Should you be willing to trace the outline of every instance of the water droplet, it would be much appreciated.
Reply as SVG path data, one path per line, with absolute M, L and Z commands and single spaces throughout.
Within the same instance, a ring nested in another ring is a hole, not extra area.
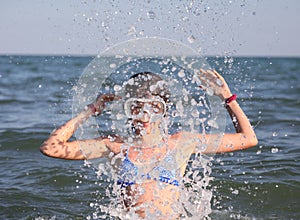
M 232 193 L 233 194 L 238 195 L 239 194 L 239 190 L 235 189 L 237 190 L 233 190 Z
M 274 137 L 278 136 L 277 132 L 273 132 L 272 136 Z
M 123 119 L 124 115 L 122 114 L 118 114 L 116 115 L 117 119 L 118 120 L 119 120 Z
M 189 101 L 189 98 L 186 94 L 183 98 L 184 101 L 187 102 Z
M 128 30 L 128 33 L 126 34 L 130 35 L 134 35 L 136 33 L 136 29 L 135 26 L 130 26 Z
M 261 150 L 259 150 L 255 153 L 258 155 L 261 154 Z
M 187 39 L 189 43 L 192 43 L 190 44 L 194 43 L 195 39 L 196 38 L 192 35 L 190 35 Z
M 204 12 L 206 13 L 210 8 L 209 6 L 208 6 L 204 8 Z
M 191 104 L 192 106 L 196 106 L 198 104 L 196 100 L 192 98 L 191 100 Z
M 223 83 L 219 78 L 218 80 L 217 78 L 216 83 L 218 86 L 222 86 L 223 84 Z
M 127 140 L 128 143 L 133 143 L 133 138 L 131 137 L 130 136 Z
M 207 87 L 206 93 L 207 91 L 207 95 L 212 96 L 213 96 L 214 92 L 212 88 L 210 86 L 208 89 Z
M 146 35 L 145 34 L 144 30 L 143 30 L 138 33 L 142 36 Z
M 116 64 L 115 63 L 111 63 L 113 64 L 110 64 L 110 68 L 116 68 Z
M 184 108 L 182 104 L 182 101 L 178 101 L 176 104 L 176 108 L 177 110 L 180 114 L 181 116 L 183 114 L 184 110 Z
M 202 53 L 202 48 L 200 47 L 198 47 L 197 50 L 198 53 Z
M 184 70 L 180 70 L 178 73 L 178 75 L 181 79 L 182 78 L 185 76 Z
M 209 120 L 208 123 L 208 125 L 214 128 L 219 128 L 219 127 L 216 121 L 214 120 Z
M 189 21 L 189 18 L 187 17 L 182 17 L 182 21 Z
M 278 148 L 272 148 L 271 151 L 271 153 L 277 153 L 279 151 Z
M 148 11 L 147 13 L 147 17 L 153 20 L 153 18 L 154 20 L 156 16 L 154 12 L 152 11 Z
M 114 87 L 114 91 L 118 92 L 119 91 L 123 88 L 119 85 L 115 85 Z
M 193 110 L 191 113 L 191 114 L 194 118 L 198 118 L 199 116 L 199 112 L 197 110 Z
M 38 88 L 42 88 L 42 85 L 39 85 Z

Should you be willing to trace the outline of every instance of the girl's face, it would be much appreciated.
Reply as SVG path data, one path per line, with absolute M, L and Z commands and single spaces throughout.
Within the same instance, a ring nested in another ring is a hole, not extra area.
M 162 98 L 155 96 L 151 98 L 131 98 L 126 101 L 124 105 L 125 113 L 129 118 L 136 119 L 148 119 L 150 123 L 151 122 L 155 122 L 166 114 L 166 104 Z
M 155 96 L 154 96 L 150 98 L 131 98 L 126 101 L 124 105 L 125 114 L 132 120 L 132 125 L 134 129 L 136 134 L 142 134 L 141 132 L 143 131 L 147 133 L 150 133 L 151 131 L 157 123 L 155 122 L 159 122 L 166 113 L 166 104 L 162 98 Z

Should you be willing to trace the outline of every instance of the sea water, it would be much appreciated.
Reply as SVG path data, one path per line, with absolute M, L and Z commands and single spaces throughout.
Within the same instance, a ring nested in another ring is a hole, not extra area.
M 95 168 L 86 166 L 83 161 L 67 161 L 45 157 L 39 151 L 39 147 L 53 130 L 72 117 L 71 107 L 72 103 L 72 90 L 86 65 L 93 59 L 92 57 L 32 56 L 0 56 L 0 98 L 1 102 L 0 129 L 0 162 L 1 170 L 0 191 L 0 217 L 6 219 L 34 218 L 47 219 L 83 219 L 97 217 L 97 204 L 105 205 L 109 199 L 106 195 L 104 183 L 97 177 Z M 286 219 L 298 219 L 300 216 L 298 199 L 300 194 L 299 173 L 299 126 L 300 88 L 300 58 L 264 58 L 238 57 L 229 59 L 225 57 L 218 58 L 210 57 L 207 61 L 224 76 L 233 92 L 238 94 L 238 100 L 255 128 L 259 142 L 258 146 L 247 150 L 213 156 L 209 161 L 207 169 L 208 178 L 207 195 L 211 194 L 210 204 L 205 204 L 211 211 L 209 215 L 212 219 L 252 219 L 263 218 Z M 234 131 L 229 121 L 226 132 Z

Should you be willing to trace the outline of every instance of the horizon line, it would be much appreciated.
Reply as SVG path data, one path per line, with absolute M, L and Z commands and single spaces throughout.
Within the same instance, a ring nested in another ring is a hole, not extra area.
M 99 55 L 100 54 L 77 54 L 73 53 L 69 54 L 59 53 L 48 53 L 50 54 L 42 53 L 0 53 L 0 56 L 45 56 L 52 57 L 50 56 L 57 57 L 95 57 Z M 258 54 L 254 55 L 248 54 L 250 55 L 242 54 L 236 54 L 228 55 L 204 54 L 199 54 L 199 56 L 204 57 L 239 57 L 244 58 L 242 57 L 263 58 L 300 58 L 300 55 L 280 55 L 276 54 L 270 55 L 262 55 Z

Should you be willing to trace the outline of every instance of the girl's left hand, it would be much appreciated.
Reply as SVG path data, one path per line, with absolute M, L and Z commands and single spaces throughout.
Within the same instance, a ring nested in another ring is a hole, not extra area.
M 200 85 L 200 89 L 201 88 L 207 91 L 210 90 L 212 90 L 214 95 L 220 97 L 223 101 L 233 95 L 232 94 L 226 81 L 225 80 L 217 71 L 213 70 L 206 70 L 200 69 L 200 74 L 198 75 L 201 81 L 204 85 Z

